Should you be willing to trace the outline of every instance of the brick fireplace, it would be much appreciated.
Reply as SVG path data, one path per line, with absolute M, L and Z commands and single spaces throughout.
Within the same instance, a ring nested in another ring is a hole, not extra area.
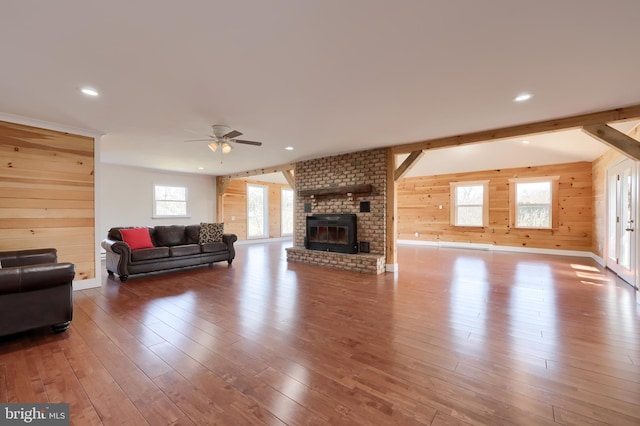
M 294 247 L 287 249 L 287 261 L 307 263 L 346 270 L 370 273 L 381 273 L 385 271 L 386 216 L 386 152 L 383 148 L 303 161 L 296 164 L 295 174 L 296 182 L 295 209 L 295 234 Z M 365 245 L 358 244 L 358 248 L 368 246 L 369 252 L 345 253 L 311 250 L 305 248 L 305 238 L 307 234 L 307 217 L 316 215 L 354 215 L 357 219 L 357 241 Z

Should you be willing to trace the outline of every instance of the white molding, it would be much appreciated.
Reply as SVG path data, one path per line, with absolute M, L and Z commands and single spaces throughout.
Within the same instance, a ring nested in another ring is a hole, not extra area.
M 94 249 L 95 253 L 95 278 L 93 279 L 81 281 L 83 282 L 90 281 L 81 289 L 99 287 L 101 286 L 102 250 L 101 246 L 99 243 L 103 237 L 99 224 L 101 224 L 101 203 L 102 199 L 101 194 L 101 182 L 102 176 L 100 162 L 101 157 L 100 153 L 101 135 L 97 135 L 93 137 L 94 139 L 94 237 L 95 245 Z
M 246 240 L 240 240 L 235 242 L 234 245 L 245 245 L 254 244 L 265 243 L 276 242 L 289 241 L 293 241 L 292 236 L 287 236 L 289 237 L 267 238 L 262 238 Z
M 430 246 L 441 248 L 453 248 L 470 249 L 496 251 L 517 252 L 565 256 L 586 257 L 592 258 L 599 263 L 603 260 L 591 252 L 586 251 L 568 250 L 550 249 L 526 247 L 521 247 L 503 246 L 490 244 L 468 243 L 461 242 L 431 241 L 398 240 L 396 244 L 401 245 Z
M 490 251 L 495 250 L 495 246 L 491 244 L 475 243 L 453 242 L 449 242 L 443 241 L 439 243 L 439 247 L 444 248 L 463 248 L 479 250 L 485 250 Z
M 397 240 L 397 244 L 400 245 L 404 245 L 425 246 L 429 246 L 438 247 L 440 242 L 434 241 L 411 240 L 410 240 Z
M 92 288 L 101 287 L 101 279 L 96 277 L 96 278 L 89 279 L 77 281 L 73 281 L 73 291 L 78 291 Z M 99 270 L 95 272 L 97 276 L 100 276 L 100 272 Z
M 594 253 L 591 253 L 591 258 L 599 264 L 600 266 L 605 267 L 606 267 L 606 263 L 604 259 Z
M 398 272 L 398 264 L 396 263 L 392 264 L 386 264 L 385 267 L 386 272 L 388 272 L 393 273 Z

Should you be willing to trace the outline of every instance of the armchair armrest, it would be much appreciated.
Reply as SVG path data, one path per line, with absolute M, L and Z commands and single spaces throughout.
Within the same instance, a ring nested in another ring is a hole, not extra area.
M 6 251 L 0 252 L 0 263 L 3 268 L 46 263 L 57 263 L 57 250 L 54 248 L 45 248 L 43 249 L 34 249 L 22 250 Z
M 75 273 L 75 264 L 66 262 L 64 263 L 43 263 L 43 264 L 8 267 L 0 269 L 0 294 L 8 294 L 34 291 L 72 283 Z

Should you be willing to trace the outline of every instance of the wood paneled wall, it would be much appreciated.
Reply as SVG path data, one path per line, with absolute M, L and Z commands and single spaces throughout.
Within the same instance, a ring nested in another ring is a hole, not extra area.
M 217 220 L 225 223 L 225 232 L 237 234 L 239 240 L 247 240 L 247 183 L 251 183 L 268 187 L 268 202 L 269 238 L 277 238 L 281 237 L 281 189 L 290 189 L 290 185 L 243 179 L 233 179 L 229 184 L 222 199 L 222 207 L 223 217 Z
M 53 247 L 57 249 L 59 262 L 73 262 L 76 266 L 76 280 L 94 278 L 96 245 L 94 238 L 95 217 L 94 212 L 94 138 L 76 135 L 0 121 L 0 155 L 2 167 L 0 171 L 0 250 L 10 250 Z
M 590 161 L 542 166 L 409 178 L 401 179 L 398 184 L 398 239 L 407 240 L 461 242 L 537 248 L 588 251 L 592 250 L 593 215 L 592 170 Z M 509 179 L 515 178 L 538 177 L 559 175 L 559 228 L 551 230 L 515 229 L 509 227 Z M 450 182 L 473 181 L 489 180 L 489 226 L 482 228 L 468 228 L 454 227 L 450 225 Z

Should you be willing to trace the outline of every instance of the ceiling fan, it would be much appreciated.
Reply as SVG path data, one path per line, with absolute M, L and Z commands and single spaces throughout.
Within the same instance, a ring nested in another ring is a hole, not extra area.
M 244 140 L 236 139 L 237 137 L 242 135 L 242 133 L 236 130 L 232 130 L 229 126 L 221 125 L 212 125 L 213 134 L 209 135 L 207 139 L 193 139 L 187 140 L 184 142 L 210 141 L 208 147 L 215 152 L 219 147 L 224 155 L 228 153 L 232 150 L 232 143 L 251 145 L 256 146 L 261 146 L 262 142 Z

